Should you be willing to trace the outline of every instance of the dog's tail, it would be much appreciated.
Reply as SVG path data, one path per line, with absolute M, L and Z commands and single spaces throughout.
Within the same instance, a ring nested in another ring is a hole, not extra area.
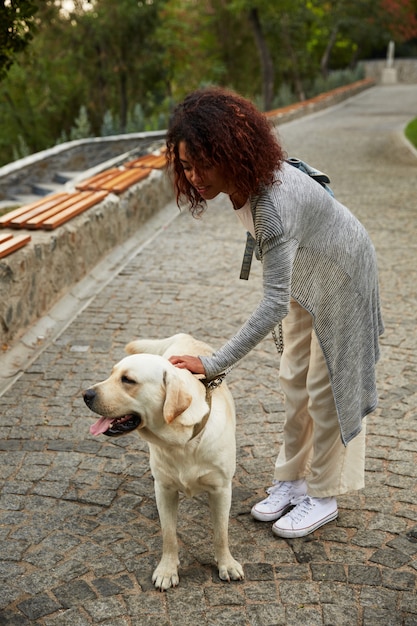
M 180 333 L 170 337 L 159 339 L 138 339 L 131 342 L 125 347 L 125 351 L 129 354 L 148 353 L 164 356 L 165 354 L 173 344 L 180 342 L 189 337 L 185 333 Z
M 185 333 L 179 333 L 167 338 L 159 339 L 138 339 L 131 342 L 125 347 L 126 353 L 131 354 L 146 353 L 159 355 L 168 358 L 173 355 L 189 354 L 194 356 L 205 355 L 210 355 L 214 352 L 208 345 L 200 341 Z

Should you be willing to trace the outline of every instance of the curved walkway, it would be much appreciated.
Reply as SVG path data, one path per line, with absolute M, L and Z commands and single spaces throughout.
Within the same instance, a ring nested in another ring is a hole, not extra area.
M 329 174 L 335 194 L 355 212 L 371 233 L 379 258 L 385 329 L 379 368 L 380 406 L 368 419 L 368 447 L 366 489 L 339 498 L 339 518 L 304 539 L 282 540 L 273 537 L 269 524 L 257 523 L 248 515 L 251 507 L 269 485 L 283 425 L 282 397 L 277 387 L 278 359 L 272 339 L 266 339 L 228 377 L 237 404 L 237 464 L 230 524 L 231 551 L 245 565 L 245 582 L 221 584 L 213 567 L 211 529 L 205 497 L 180 502 L 181 586 L 166 593 L 155 592 L 149 578 L 160 554 L 161 539 L 145 445 L 134 434 L 115 441 L 89 436 L 91 415 L 82 402 L 80 390 L 107 375 L 113 363 L 123 357 L 123 345 L 136 336 L 165 336 L 183 329 L 218 346 L 242 323 L 260 298 L 260 265 L 254 265 L 249 283 L 238 280 L 245 236 L 227 202 L 217 199 L 201 220 L 192 220 L 185 211 L 173 219 L 176 207 L 165 208 L 166 225 L 150 234 L 146 243 L 138 232 L 138 251 L 100 282 L 98 293 L 90 292 L 78 315 L 61 325 L 60 334 L 36 356 L 1 397 L 0 454 L 2 489 L 0 501 L 0 580 L 0 624 L 7 625 L 82 626 L 92 624 L 111 626 L 206 626 L 402 625 L 417 624 L 417 338 L 416 329 L 417 292 L 416 233 L 417 211 L 417 155 L 400 136 L 405 123 L 416 115 L 417 85 L 375 87 L 331 109 L 285 124 L 278 130 L 289 154 L 305 159 Z

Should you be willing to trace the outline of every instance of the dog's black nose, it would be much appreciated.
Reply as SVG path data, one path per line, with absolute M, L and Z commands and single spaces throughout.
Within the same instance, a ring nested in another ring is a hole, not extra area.
M 88 407 L 90 407 L 94 400 L 96 396 L 96 393 L 94 389 L 88 389 L 84 391 L 83 392 L 83 397 L 85 402 Z

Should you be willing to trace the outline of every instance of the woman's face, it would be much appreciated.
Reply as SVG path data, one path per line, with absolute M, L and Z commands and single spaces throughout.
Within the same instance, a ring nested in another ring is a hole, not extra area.
M 231 192 L 225 178 L 219 168 L 213 167 L 204 170 L 196 169 L 196 164 L 191 159 L 187 153 L 186 145 L 184 141 L 178 143 L 179 159 L 183 168 L 185 176 L 188 181 L 197 191 L 204 200 L 210 200 L 214 198 L 220 193 L 225 193 L 230 195 Z

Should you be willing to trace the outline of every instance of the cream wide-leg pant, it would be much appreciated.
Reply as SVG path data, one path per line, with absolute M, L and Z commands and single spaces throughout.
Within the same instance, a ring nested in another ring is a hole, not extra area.
M 274 479 L 280 481 L 290 481 L 305 478 L 308 486 L 307 493 L 313 497 L 331 497 L 364 487 L 365 444 L 365 420 L 360 434 L 345 447 L 341 441 L 340 430 L 326 363 L 316 335 L 313 329 L 311 315 L 295 301 L 291 300 L 289 313 L 283 321 L 284 347 L 280 367 L 280 384 L 285 396 L 285 406 L 286 416 L 283 435 L 283 443 L 276 461 Z

